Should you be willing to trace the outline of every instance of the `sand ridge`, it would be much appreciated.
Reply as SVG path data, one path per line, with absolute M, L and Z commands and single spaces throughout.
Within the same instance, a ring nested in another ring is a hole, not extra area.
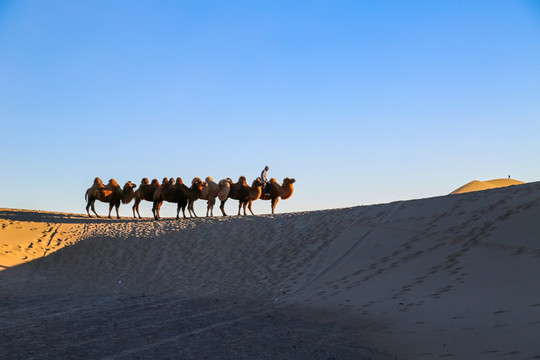
M 468 183 L 451 192 L 450 195 L 478 191 L 480 191 L 515 185 L 525 184 L 524 182 L 517 180 L 509 178 L 503 178 L 501 179 L 496 179 L 487 181 L 483 181 L 475 180 Z
M 540 208 L 540 182 L 498 189 L 395 203 L 312 212 L 242 217 L 222 217 L 179 220 L 88 219 L 83 216 L 0 210 L 0 221 L 17 221 L 21 227 L 36 228 L 36 235 L 60 224 L 59 235 L 65 226 L 73 226 L 70 245 L 32 261 L 0 271 L 0 304 L 0 317 L 7 327 L 4 332 L 11 349 L 19 349 L 22 358 L 28 358 L 28 348 L 50 359 L 60 351 L 84 358 L 166 358 L 181 353 L 183 358 L 264 358 L 368 358 L 429 359 L 443 357 L 475 359 L 505 358 L 516 359 L 540 357 L 540 289 L 536 278 L 540 268 L 540 248 L 536 224 Z M 68 329 L 46 339 L 57 347 L 47 351 L 38 345 L 44 331 L 55 329 L 60 321 Z M 34 343 L 20 340 L 21 333 L 31 338 Z M 88 343 L 97 344 L 93 353 L 88 348 Z

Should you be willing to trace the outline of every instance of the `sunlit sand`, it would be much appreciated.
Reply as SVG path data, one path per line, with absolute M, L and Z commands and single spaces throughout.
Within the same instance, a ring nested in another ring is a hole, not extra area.
M 481 181 L 475 180 L 468 183 L 462 186 L 450 193 L 451 195 L 477 191 L 479 191 L 509 186 L 516 185 L 524 184 L 524 182 L 518 180 L 507 178 L 509 179 L 497 179 L 486 181 Z

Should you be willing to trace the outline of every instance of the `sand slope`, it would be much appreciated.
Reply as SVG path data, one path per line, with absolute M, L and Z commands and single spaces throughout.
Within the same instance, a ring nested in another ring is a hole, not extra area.
M 478 191 L 510 186 L 524 184 L 524 182 L 518 180 L 502 178 L 503 179 L 497 179 L 486 181 L 481 181 L 475 180 L 468 183 L 462 186 L 450 193 L 450 195 Z
M 358 359 L 367 358 L 430 359 L 448 356 L 461 359 L 525 359 L 540 356 L 540 288 L 537 277 L 540 272 L 540 242 L 537 221 L 540 211 L 540 182 L 452 196 L 353 208 L 292 214 L 165 221 L 89 219 L 76 215 L 0 210 L 2 224 L 9 223 L 2 231 L 0 264 L 8 268 L 0 272 L 0 318 L 4 343 L 0 348 L 0 358 L 54 358 L 60 354 L 68 357 L 124 359 L 138 358 L 239 358 Z M 70 245 L 53 252 L 31 254 L 38 246 L 18 248 L 9 226 L 21 227 L 21 242 L 37 244 L 39 240 Z M 6 259 L 27 254 L 35 260 L 11 268 Z

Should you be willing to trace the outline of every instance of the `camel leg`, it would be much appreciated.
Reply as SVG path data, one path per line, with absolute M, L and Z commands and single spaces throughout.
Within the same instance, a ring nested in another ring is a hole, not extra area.
M 117 216 L 117 219 L 120 219 L 119 212 L 119 208 L 120 204 L 119 203 L 115 205 L 116 212 Z
M 213 208 L 216 201 L 214 196 L 213 198 L 209 198 L 207 208 L 207 218 L 208 216 L 208 211 L 210 211 L 210 216 L 213 217 Z
M 140 200 L 136 199 L 135 200 L 134 204 L 132 208 L 133 212 L 133 217 L 136 218 L 137 218 L 136 213 L 137 210 L 137 214 L 139 209 Z M 140 215 L 139 213 L 139 217 L 140 219 Z
M 245 216 L 247 215 L 246 210 L 246 209 L 248 202 L 243 202 L 242 208 L 243 206 L 243 212 Z
M 271 201 L 272 210 L 272 214 L 274 214 L 275 208 L 279 200 L 279 198 L 273 198 Z
M 242 203 L 243 202 L 239 201 L 238 214 L 239 217 L 241 214 Z
M 179 217 L 179 213 L 181 208 L 181 204 L 179 202 L 177 205 L 177 213 L 176 218 L 178 221 Z
M 194 201 L 190 200 L 189 199 L 188 205 L 188 209 L 190 216 L 197 218 L 198 217 L 195 212 L 194 209 Z
M 110 220 L 111 216 L 111 213 L 114 206 L 114 203 L 112 202 L 110 203 L 109 204 L 109 212 L 108 217 Z
M 92 201 L 91 206 L 92 213 L 93 211 L 96 216 L 97 217 L 99 218 L 99 215 L 97 213 L 95 209 L 95 201 L 96 200 Z
M 224 208 L 225 202 L 228 200 L 226 199 L 222 201 L 221 200 L 220 209 L 222 212 L 223 216 L 227 216 L 227 214 L 225 212 Z
M 253 211 L 252 210 L 252 205 L 253 201 L 251 199 L 248 204 L 248 208 L 252 215 L 254 215 Z
M 154 217 L 155 220 L 159 220 L 159 207 L 161 206 L 161 202 L 157 201 L 155 201 L 152 210 Z
M 183 217 L 185 219 L 187 219 L 185 212 L 186 206 L 187 205 L 183 205 L 182 207 Z
M 160 209 L 163 203 L 163 201 L 159 202 L 159 203 L 156 210 L 157 218 L 159 221 L 160 217 Z
M 99 216 L 95 210 L 94 204 L 95 202 L 95 200 L 89 200 L 87 205 L 86 208 L 87 212 L 89 217 L 92 217 L 89 211 L 89 207 L 93 211 L 96 216 L 96 217 L 100 217 Z
M 90 202 L 88 202 L 86 208 L 87 213 L 90 218 L 92 217 L 89 211 L 90 206 Z

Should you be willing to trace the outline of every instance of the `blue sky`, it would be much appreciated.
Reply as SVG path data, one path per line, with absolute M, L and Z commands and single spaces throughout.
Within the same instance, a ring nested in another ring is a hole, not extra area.
M 84 193 L 95 176 L 139 183 L 141 178 L 181 177 L 188 183 L 194 176 L 237 179 L 241 175 L 253 180 L 266 164 L 279 181 L 288 176 L 297 179 L 294 197 L 278 204 L 278 212 L 317 210 L 444 195 L 467 182 L 511 176 L 524 182 L 540 181 L 540 3 L 532 1 L 64 1 L 0 1 L 0 150 L 2 157 L 0 184 L 0 207 L 85 213 Z M 268 213 L 269 202 L 255 203 L 256 213 Z M 131 205 L 121 207 L 121 215 L 130 215 Z M 164 205 L 164 214 L 172 214 L 174 205 Z M 237 206 L 232 201 L 226 205 L 231 214 Z M 150 204 L 141 205 L 148 216 Z M 202 201 L 195 207 L 202 214 Z

